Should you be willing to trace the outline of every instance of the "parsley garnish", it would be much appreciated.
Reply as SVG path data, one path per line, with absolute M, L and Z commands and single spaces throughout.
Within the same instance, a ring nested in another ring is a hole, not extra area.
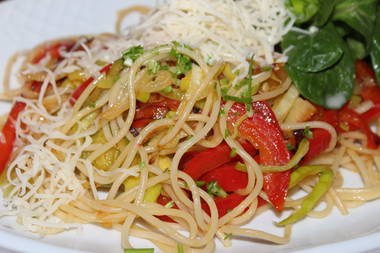
M 232 148 L 230 153 L 229 155 L 230 157 L 234 157 L 238 154 L 235 152 L 237 152 L 236 148 Z
M 238 83 L 234 88 L 237 90 L 245 86 L 247 86 L 246 90 L 242 92 L 240 97 L 228 95 L 228 88 L 224 87 L 222 87 L 223 85 L 222 80 L 218 83 L 221 85 L 221 91 L 223 99 L 223 100 L 228 101 L 228 100 L 237 102 L 242 103 L 246 105 L 246 109 L 248 112 L 251 111 L 252 97 L 253 90 L 252 87 L 252 83 L 253 63 L 253 55 L 249 63 L 249 67 L 248 76 Z
M 135 46 L 128 49 L 122 53 L 124 62 L 124 65 L 131 66 L 134 61 L 144 53 L 144 49 L 140 44 L 139 46 Z
M 247 172 L 247 167 L 244 163 L 238 162 L 237 162 L 235 166 L 235 168 L 237 171 L 246 172 Z
M 156 72 L 158 72 L 160 68 L 160 64 L 156 61 L 152 59 L 148 61 L 147 65 L 148 73 L 153 75 L 158 73 Z
M 225 235 L 224 240 L 226 240 L 230 239 L 233 235 L 232 233 L 229 233 Z
M 191 49 L 190 47 L 179 43 L 175 41 L 172 42 L 173 46 L 169 54 L 169 55 L 177 60 L 176 65 L 177 71 L 176 69 L 175 75 L 184 74 L 187 72 L 192 69 L 192 63 L 191 59 L 187 56 L 180 53 L 179 53 L 177 49 L 181 46 L 184 47 Z
M 219 115 L 222 116 L 226 114 L 224 107 L 223 106 L 220 110 L 220 111 Z
M 214 195 L 215 196 L 224 198 L 227 197 L 227 193 L 221 188 L 217 182 L 218 181 L 210 181 L 207 185 L 207 191 L 210 195 Z
M 308 139 L 312 139 L 313 137 L 313 133 L 308 125 L 304 130 L 304 136 Z
M 226 127 L 224 135 L 225 137 L 226 138 L 230 136 L 230 133 L 228 129 Z
M 206 60 L 206 64 L 208 65 L 212 65 L 213 59 L 211 56 L 208 56 Z
M 201 187 L 205 185 L 207 183 L 204 181 L 196 181 L 196 185 L 199 187 Z
M 262 71 L 267 72 L 267 71 L 271 71 L 273 68 L 273 67 L 269 65 L 267 66 L 262 67 Z
M 146 163 L 144 162 L 140 162 L 140 163 L 139 165 L 140 169 L 145 169 L 146 167 Z
M 96 108 L 96 103 L 95 102 L 91 102 L 89 105 L 89 107 L 94 108 Z
M 295 148 L 292 144 L 288 143 L 287 142 L 286 146 L 288 150 L 294 150 Z
M 168 208 L 172 208 L 174 205 L 174 201 L 171 201 L 169 202 L 163 207 Z
M 169 86 L 165 87 L 162 91 L 162 92 L 167 93 L 171 93 L 173 90 L 172 86 Z
M 179 244 L 177 246 L 178 253 L 184 253 L 184 250 L 183 245 Z

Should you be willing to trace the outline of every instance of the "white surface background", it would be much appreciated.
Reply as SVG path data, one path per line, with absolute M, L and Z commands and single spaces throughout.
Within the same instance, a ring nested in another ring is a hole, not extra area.
M 15 51 L 30 48 L 45 40 L 64 36 L 113 31 L 116 11 L 129 5 L 148 1 L 107 0 L 14 0 L 0 3 L 0 78 L 1 78 L 6 61 Z M 292 240 L 288 245 L 280 246 L 255 242 L 251 240 L 233 240 L 233 247 L 229 249 L 218 248 L 217 252 L 293 252 L 298 250 L 305 252 L 379 252 L 380 240 L 380 201 L 376 201 L 359 208 L 351 210 L 351 216 L 341 216 L 335 209 L 332 216 L 322 220 L 314 219 L 307 219 L 294 226 Z M 23 252 L 99 252 L 108 252 L 112 253 L 121 252 L 119 233 L 89 225 L 75 231 L 71 231 L 55 236 L 51 236 L 42 238 L 35 235 L 27 234 L 9 229 L 5 225 L 7 220 L 0 220 L 0 247 L 17 250 Z M 252 222 L 249 226 L 253 228 L 259 228 L 282 234 L 281 230 L 273 229 L 273 214 L 269 213 Z M 150 247 L 143 240 L 133 239 L 135 247 Z M 10 106 L 1 102 L 0 107 L 0 113 L 5 113 Z M 0 253 L 5 251 L 0 248 Z

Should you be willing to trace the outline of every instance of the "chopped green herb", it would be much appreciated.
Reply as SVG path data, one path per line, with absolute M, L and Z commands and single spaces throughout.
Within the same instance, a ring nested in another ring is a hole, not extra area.
M 169 202 L 163 207 L 168 208 L 172 208 L 174 205 L 174 201 L 171 201 Z
M 228 86 L 229 82 L 228 79 L 224 78 L 220 80 L 219 79 L 220 85 L 221 87 L 226 86 Z
M 173 90 L 172 86 L 168 86 L 166 87 L 161 91 L 167 94 L 173 92 Z
M 339 126 L 342 130 L 347 131 L 349 131 L 349 127 L 348 124 L 342 122 L 342 123 L 339 124 Z
M 222 116 L 226 114 L 224 107 L 223 106 L 220 110 L 220 111 L 219 115 Z
M 227 95 L 225 95 L 224 97 L 223 95 L 223 100 L 228 101 L 233 101 L 245 104 L 250 104 L 252 100 L 252 98 L 248 97 L 239 97 Z
M 288 150 L 294 150 L 295 148 L 292 144 L 288 143 L 287 142 L 286 146 Z
M 148 61 L 147 65 L 148 73 L 153 75 L 157 73 L 160 68 L 160 64 L 156 61 L 152 59 Z
M 262 71 L 267 72 L 267 71 L 271 71 L 273 68 L 273 67 L 269 65 L 267 66 L 262 67 Z
M 146 167 L 146 163 L 144 162 L 140 162 L 140 163 L 139 165 L 140 169 L 145 169 Z
M 309 126 L 307 126 L 304 130 L 304 135 L 307 139 L 311 139 L 313 138 L 313 134 Z
M 229 153 L 230 157 L 235 157 L 237 155 L 236 150 L 237 152 L 236 148 L 232 148 L 230 154 Z
M 131 66 L 134 61 L 144 53 L 144 49 L 140 44 L 139 46 L 135 46 L 128 49 L 122 53 L 124 62 L 124 65 Z
M 238 75 L 240 74 L 240 69 L 237 69 L 236 72 L 235 70 L 233 74 Z
M 181 46 L 181 44 L 177 41 L 173 41 L 170 43 L 172 43 L 175 48 L 176 46 L 176 48 Z
M 176 112 L 174 111 L 170 111 L 166 114 L 166 118 L 171 119 L 175 117 L 176 116 Z
M 231 237 L 234 235 L 231 233 L 227 233 L 224 238 L 224 240 L 228 240 L 232 238 Z
M 124 249 L 124 253 L 154 253 L 154 249 L 152 248 L 146 248 L 136 249 L 131 248 L 127 249 Z
M 91 102 L 89 105 L 90 108 L 96 108 L 96 103 L 95 102 Z
M 242 92 L 240 97 L 232 96 L 228 95 L 226 91 L 224 93 L 222 89 L 222 96 L 225 101 L 231 100 L 237 102 L 246 104 L 246 107 L 247 111 L 251 111 L 252 97 L 253 90 L 252 87 L 252 83 L 253 63 L 253 55 L 249 63 L 249 69 L 247 77 L 245 78 L 236 85 L 233 87 L 237 90 L 245 86 L 247 86 L 247 88 Z
M 222 96 L 227 96 L 228 92 L 229 89 L 226 87 L 221 87 L 221 92 Z
M 205 185 L 207 183 L 204 181 L 196 181 L 196 185 L 199 187 L 201 187 Z
M 169 70 L 169 66 L 167 65 L 159 65 L 159 69 L 161 70 L 165 70 L 168 71 Z
M 211 195 L 212 195 L 224 198 L 227 197 L 227 193 L 218 185 L 217 181 L 210 181 L 207 185 L 207 192 Z
M 188 135 L 186 138 L 186 140 L 190 140 L 192 137 L 193 139 L 193 135 Z
M 237 162 L 235 166 L 235 168 L 237 171 L 246 172 L 247 172 L 247 167 L 244 163 L 238 162 Z
M 212 65 L 213 61 L 213 58 L 210 56 L 208 56 L 206 60 L 206 64 L 208 65 Z
M 228 129 L 226 127 L 224 135 L 225 137 L 226 138 L 230 136 L 230 133 Z
M 179 244 L 177 246 L 178 253 L 184 253 L 184 250 L 183 245 Z
M 252 88 L 251 93 L 251 95 L 255 95 L 259 90 L 260 86 L 260 83 L 255 84 Z
M 177 68 L 176 72 L 173 74 L 177 75 L 181 74 L 185 74 L 190 70 L 192 69 L 192 64 L 193 64 L 190 58 L 189 57 L 178 52 L 177 48 L 180 46 L 187 47 L 184 45 L 182 45 L 177 42 L 172 42 L 173 44 L 173 46 L 169 54 L 169 55 L 177 60 L 176 68 Z
M 246 86 L 248 86 L 249 82 L 249 81 L 248 79 L 244 79 L 242 80 L 233 87 L 237 90 L 238 90 L 243 87 Z

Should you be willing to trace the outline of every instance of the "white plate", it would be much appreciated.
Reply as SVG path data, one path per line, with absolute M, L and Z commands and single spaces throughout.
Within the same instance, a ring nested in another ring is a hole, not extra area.
M 115 14 L 117 10 L 143 1 L 132 0 L 111 0 L 107 1 L 83 0 L 39 0 L 27 1 L 15 0 L 0 3 L 0 74 L 1 79 L 6 61 L 15 51 L 32 47 L 45 40 L 64 36 L 105 32 L 112 32 L 114 28 Z M 324 219 L 306 219 L 294 226 L 292 238 L 289 244 L 281 246 L 255 242 L 251 240 L 233 240 L 233 247 L 228 249 L 218 246 L 217 252 L 296 252 L 380 252 L 380 221 L 379 217 L 380 201 L 374 201 L 356 209 L 352 209 L 349 216 L 341 216 L 336 209 L 332 215 Z M 122 252 L 120 244 L 120 233 L 89 225 L 84 226 L 80 230 L 66 232 L 55 236 L 40 237 L 6 228 L 6 220 L 0 220 L 0 252 L 2 247 L 23 252 L 103 252 Z M 248 226 L 255 228 L 261 228 L 281 234 L 281 230 L 273 229 L 272 219 L 273 215 L 269 213 L 264 215 Z M 133 239 L 135 247 L 150 247 L 145 240 Z M 5 113 L 10 106 L 3 103 L 0 106 L 0 113 Z M 154 1 L 144 1 L 152 6 Z M 129 21 L 135 21 L 136 17 Z

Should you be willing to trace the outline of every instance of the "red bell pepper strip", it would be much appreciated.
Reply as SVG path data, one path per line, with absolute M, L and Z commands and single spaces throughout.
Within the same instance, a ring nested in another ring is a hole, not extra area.
M 373 70 L 365 61 L 359 60 L 357 60 L 355 66 L 355 79 L 356 83 L 359 87 L 363 87 L 376 86 L 376 79 L 375 74 Z
M 311 160 L 323 152 L 327 149 L 331 140 L 331 135 L 327 130 L 321 129 L 312 129 L 313 138 L 309 139 L 309 150 L 301 162 L 301 165 L 307 164 Z M 339 129 L 339 110 L 333 110 L 325 109 L 321 106 L 315 105 L 317 108 L 317 113 L 313 116 L 312 120 L 319 121 L 323 121 L 332 125 L 335 129 Z
M 238 127 L 239 136 L 249 141 L 255 148 L 259 150 L 259 158 L 261 165 L 285 165 L 290 159 L 290 155 L 285 143 L 280 126 L 270 106 L 265 102 L 260 101 L 252 103 L 253 116 L 243 121 Z M 282 211 L 287 192 L 290 179 L 290 174 L 289 170 L 284 172 L 272 173 L 264 173 L 264 180 L 263 191 L 267 194 L 268 198 L 277 211 Z M 235 103 L 229 111 L 228 120 L 228 126 L 231 132 L 233 130 L 233 126 L 240 117 L 246 113 L 245 105 L 237 103 Z
M 362 114 L 361 113 L 361 118 L 368 124 L 377 119 L 380 118 L 380 104 L 376 104 L 370 109 Z
M 376 104 L 380 104 L 380 87 L 377 85 L 376 80 L 375 74 L 373 70 L 366 62 L 362 61 L 357 61 L 356 64 L 356 83 L 359 88 L 361 88 L 361 92 L 360 93 L 364 100 L 371 101 Z
M 372 132 L 367 122 L 357 113 L 353 110 L 351 109 L 347 106 L 344 106 L 339 112 L 339 118 L 340 124 L 345 124 L 343 125 L 347 126 L 349 131 L 361 130 L 367 137 L 367 147 L 371 149 L 375 149 L 377 148 L 380 141 L 378 136 Z M 339 131 L 341 132 L 345 132 L 347 130 L 340 127 Z
M 314 129 L 312 130 L 313 136 L 313 138 L 309 139 L 309 148 L 308 152 L 304 157 L 301 163 L 301 165 L 305 164 L 323 152 L 327 149 L 331 140 L 331 136 L 329 132 L 323 129 Z
M 37 64 L 48 54 L 50 54 L 51 57 L 55 59 L 59 59 L 61 57 L 60 53 L 60 49 L 62 48 L 66 50 L 70 50 L 75 44 L 75 42 L 73 41 L 64 41 L 62 42 L 58 42 L 40 50 L 37 54 L 32 60 L 32 64 Z
M 166 98 L 165 99 L 159 102 L 145 103 L 139 104 L 137 109 L 136 112 L 134 120 L 132 124 L 132 127 L 136 129 L 140 129 L 144 127 L 154 120 L 163 118 L 169 111 L 170 110 L 175 111 L 177 110 L 180 103 L 180 101 L 179 101 Z
M 220 197 L 216 197 L 214 200 L 217 207 L 218 211 L 219 218 L 223 217 L 226 214 L 240 204 L 246 197 L 247 196 L 236 194 L 238 193 L 233 193 L 224 198 Z M 209 216 L 210 214 L 210 210 L 208 205 L 204 202 L 201 203 L 203 209 Z
M 147 125 L 151 122 L 153 121 L 153 119 L 147 118 L 145 119 L 141 119 L 133 121 L 132 126 L 132 128 L 139 129 L 141 129 Z
M 183 170 L 188 174 L 195 180 L 198 180 L 201 176 L 210 171 L 231 161 L 238 159 L 238 156 L 234 157 L 230 156 L 231 148 L 224 142 L 214 148 L 212 148 L 198 152 L 195 156 L 183 164 Z M 256 151 L 249 143 L 243 142 L 241 144 L 246 151 L 250 154 L 254 154 Z
M 70 104 L 73 105 L 74 105 L 76 101 L 86 89 L 94 80 L 94 78 L 92 77 L 90 77 L 82 83 L 73 93 L 70 99 Z M 113 64 L 108 64 L 99 71 L 102 73 L 108 73 L 112 65 Z
M 263 165 L 281 165 L 285 164 L 289 161 L 290 157 L 289 151 L 286 147 L 282 132 L 280 127 L 271 108 L 267 103 L 259 101 L 252 104 L 253 110 L 253 116 L 243 121 L 238 127 L 239 136 L 249 141 L 255 148 L 259 150 L 260 156 L 260 160 Z M 238 119 L 246 113 L 245 105 L 236 102 L 229 111 L 228 119 L 228 123 L 230 131 L 233 131 L 233 126 Z
M 157 200 L 157 203 L 164 206 L 173 200 L 170 198 L 166 196 L 160 195 Z M 175 221 L 171 218 L 170 217 L 165 215 L 160 215 L 162 216 L 155 216 L 158 218 L 163 221 L 168 222 L 175 223 Z M 178 206 L 174 203 L 172 207 L 172 208 L 177 209 L 178 209 Z
M 371 101 L 375 104 L 376 104 L 380 105 L 380 87 L 376 86 L 371 86 L 369 87 L 364 87 L 361 92 L 361 95 L 365 101 Z
M 135 120 L 147 118 L 154 119 L 159 119 L 164 117 L 169 110 L 175 111 L 177 110 L 180 103 L 180 101 L 175 100 L 167 98 L 159 102 L 147 103 L 146 103 L 142 105 L 136 110 L 135 119 Z
M 16 135 L 15 122 L 17 119 L 20 112 L 24 110 L 26 106 L 25 103 L 21 102 L 16 102 L 12 108 L 12 109 L 4 126 L 1 132 L 0 145 L 0 173 L 2 173 L 10 159 L 14 147 L 14 143 L 16 139 Z
M 232 192 L 240 189 L 244 189 L 248 184 L 248 180 L 247 173 L 236 170 L 236 166 L 237 162 L 230 162 L 214 169 L 210 171 L 201 177 L 200 180 L 208 183 L 211 181 L 217 181 L 218 185 L 226 192 Z

